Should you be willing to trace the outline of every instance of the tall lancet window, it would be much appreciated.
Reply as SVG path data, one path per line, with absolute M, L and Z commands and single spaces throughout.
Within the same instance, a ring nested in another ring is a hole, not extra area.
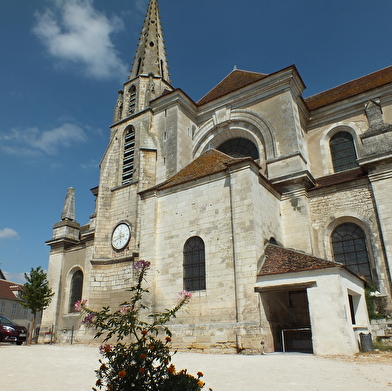
M 124 149 L 123 161 L 122 178 L 122 185 L 127 184 L 131 182 L 133 178 L 134 168 L 134 162 L 135 140 L 135 130 L 133 126 L 129 126 L 125 132 Z
M 83 273 L 80 269 L 74 272 L 74 273 L 71 280 L 70 287 L 69 311 L 71 314 L 71 312 L 75 312 L 75 304 L 76 302 L 81 300 L 82 298 L 83 282 Z
M 205 246 L 203 240 L 199 237 L 195 236 L 188 239 L 184 245 L 183 254 L 183 269 L 184 273 L 183 280 L 183 285 L 185 290 L 192 291 L 202 290 L 206 289 L 205 260 Z
M 352 169 L 358 167 L 357 158 L 353 138 L 351 134 L 347 132 L 342 131 L 335 134 L 330 140 L 330 147 L 334 172 L 339 172 Z
M 135 113 L 136 107 L 136 88 L 134 85 L 130 87 L 129 92 L 129 103 L 128 114 L 131 115 Z

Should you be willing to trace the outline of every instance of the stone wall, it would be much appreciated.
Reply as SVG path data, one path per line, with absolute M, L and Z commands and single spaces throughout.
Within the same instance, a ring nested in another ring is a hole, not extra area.
M 378 338 L 376 337 L 386 338 L 390 339 L 392 343 L 392 319 L 372 319 L 371 322 L 370 327 L 371 325 L 371 331 L 373 339 Z
M 214 177 L 180 185 L 181 189 L 168 189 L 158 193 L 144 194 L 141 203 L 141 212 L 144 217 L 141 224 L 140 257 L 152 262 L 152 297 L 154 310 L 158 312 L 175 305 L 178 292 L 183 289 L 183 250 L 186 240 L 193 236 L 201 237 L 205 245 L 206 275 L 206 290 L 195 291 L 191 301 L 185 311 L 181 312 L 173 323 L 174 329 L 177 333 L 174 339 L 177 347 L 204 350 L 211 344 L 212 349 L 232 350 L 260 351 L 264 333 L 261 328 L 259 298 L 254 291 L 254 287 L 259 261 L 262 255 L 265 242 L 272 236 L 281 237 L 281 231 L 278 218 L 279 210 L 278 197 L 259 184 L 259 173 L 250 165 L 234 167 L 230 172 L 218 174 Z
M 99 309 L 103 306 L 109 306 L 117 310 L 119 305 L 130 298 L 130 293 L 125 292 L 134 284 L 134 276 L 133 261 L 122 261 L 120 262 L 114 262 L 107 264 L 103 264 L 95 263 L 91 274 L 90 283 L 91 289 L 89 298 L 91 309 Z
M 357 224 L 359 223 L 364 230 L 368 234 L 372 233 L 372 239 L 377 237 L 377 229 L 370 187 L 366 178 L 355 182 L 331 186 L 309 192 L 309 200 L 311 215 L 311 226 L 315 236 L 314 244 L 315 244 L 314 254 L 322 258 L 333 259 L 330 244 L 330 235 L 332 231 L 338 224 L 355 219 Z M 370 248 L 371 252 L 374 249 Z

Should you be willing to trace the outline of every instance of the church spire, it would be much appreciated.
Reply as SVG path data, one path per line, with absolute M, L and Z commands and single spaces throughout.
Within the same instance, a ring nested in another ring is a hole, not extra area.
M 160 77 L 167 82 L 170 83 L 170 79 L 169 75 L 162 30 L 157 0 L 150 0 L 139 41 L 134 63 L 133 63 L 129 79 L 133 79 L 140 75 Z

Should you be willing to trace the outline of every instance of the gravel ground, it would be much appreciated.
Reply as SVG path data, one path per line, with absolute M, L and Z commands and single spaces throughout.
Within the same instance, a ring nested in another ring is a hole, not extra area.
M 210 387 L 215 391 L 254 391 L 258 390 L 289 391 L 315 391 L 356 390 L 354 391 L 385 390 L 392 391 L 392 354 L 373 353 L 348 357 L 337 356 L 329 357 L 321 357 L 308 354 L 278 353 L 254 356 L 187 353 L 177 353 L 173 360 L 178 370 L 186 367 L 191 375 L 200 371 L 204 373 L 205 391 Z M 0 389 L 16 391 L 89 391 L 95 383 L 95 370 L 99 365 L 98 360 L 100 356 L 97 346 L 71 345 L 8 345 L 3 343 L 0 347 Z

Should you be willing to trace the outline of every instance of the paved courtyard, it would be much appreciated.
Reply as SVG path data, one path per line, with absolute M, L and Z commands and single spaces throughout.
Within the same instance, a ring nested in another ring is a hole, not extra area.
M 369 355 L 358 359 L 338 357 L 328 358 L 304 354 L 287 354 L 277 353 L 257 356 L 178 353 L 173 360 L 177 369 L 188 368 L 190 373 L 203 372 L 206 384 L 205 391 L 210 387 L 215 391 L 257 391 L 261 390 L 284 391 L 292 390 L 297 391 L 328 391 L 345 390 L 364 391 L 387 390 L 392 391 L 392 355 L 387 356 Z M 97 346 L 69 345 L 40 345 L 20 346 L 0 344 L 0 370 L 1 376 L 0 385 L 1 390 L 24 391 L 89 391 L 95 383 L 95 370 L 99 365 L 98 360 L 100 356 Z

